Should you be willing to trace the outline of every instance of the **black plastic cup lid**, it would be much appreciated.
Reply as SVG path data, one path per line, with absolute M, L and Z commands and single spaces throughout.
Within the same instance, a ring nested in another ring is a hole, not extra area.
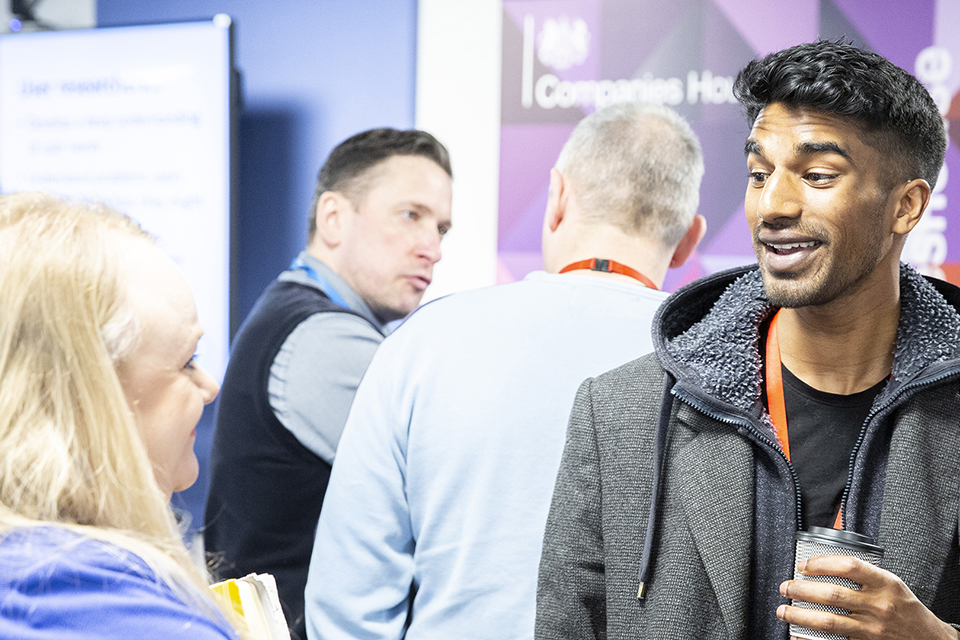
M 876 544 L 872 538 L 855 532 L 822 527 L 811 526 L 807 531 L 796 531 L 795 538 L 800 541 L 821 543 L 883 556 L 884 549 Z

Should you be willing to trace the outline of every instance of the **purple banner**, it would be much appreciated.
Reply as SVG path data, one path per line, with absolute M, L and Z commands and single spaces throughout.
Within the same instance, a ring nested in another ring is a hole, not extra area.
M 960 4 L 952 0 L 880 0 L 867 4 L 854 0 L 676 0 L 668 4 L 652 0 L 504 0 L 498 281 L 509 282 L 541 267 L 540 236 L 550 171 L 565 140 L 581 117 L 614 102 L 640 100 L 667 104 L 686 117 L 702 141 L 706 166 L 699 211 L 708 219 L 708 232 L 698 251 L 682 269 L 671 271 L 664 286 L 667 291 L 720 269 L 755 262 L 743 209 L 746 174 L 743 144 L 749 129 L 732 94 L 733 77 L 749 60 L 800 42 L 841 37 L 883 55 L 916 76 L 927 86 L 948 122 L 950 139 L 945 166 L 929 208 L 904 247 L 903 258 L 925 272 L 960 284 L 960 230 L 947 222 L 960 205 L 960 177 L 950 182 L 950 167 L 960 172 L 960 35 Z

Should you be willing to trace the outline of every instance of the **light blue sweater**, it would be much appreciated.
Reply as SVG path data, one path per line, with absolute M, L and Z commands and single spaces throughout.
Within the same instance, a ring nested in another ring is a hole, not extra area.
M 450 296 L 423 307 L 382 343 L 358 389 L 340 444 L 320 518 L 306 592 L 307 629 L 311 640 L 403 638 L 412 586 L 416 588 L 407 640 L 466 638 L 506 640 L 533 638 L 537 574 L 544 527 L 565 439 L 566 424 L 576 390 L 581 382 L 651 351 L 650 327 L 654 312 L 666 295 L 634 283 L 573 273 L 552 276 L 538 271 L 520 282 Z

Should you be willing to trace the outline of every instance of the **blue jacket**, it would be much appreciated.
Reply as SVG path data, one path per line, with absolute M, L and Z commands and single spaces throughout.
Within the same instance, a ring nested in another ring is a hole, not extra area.
M 164 584 L 158 581 L 154 574 L 138 556 L 105 542 L 83 537 L 64 529 L 48 525 L 7 531 L 0 534 L 0 640 L 167 640 L 173 638 L 190 638 L 194 640 L 239 640 L 224 618 L 213 619 L 186 605 Z

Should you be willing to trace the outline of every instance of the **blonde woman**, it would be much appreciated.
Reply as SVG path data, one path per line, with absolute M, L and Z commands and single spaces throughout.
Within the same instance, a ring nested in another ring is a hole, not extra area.
M 91 638 L 161 638 L 234 639 L 238 636 L 210 596 L 204 577 L 190 562 L 168 505 L 171 494 L 193 484 L 198 470 L 193 448 L 196 424 L 204 407 L 218 394 L 218 384 L 194 362 L 194 353 L 201 331 L 189 289 L 173 262 L 129 219 L 105 208 L 76 205 L 39 194 L 0 195 L 0 638 L 62 639 Z

